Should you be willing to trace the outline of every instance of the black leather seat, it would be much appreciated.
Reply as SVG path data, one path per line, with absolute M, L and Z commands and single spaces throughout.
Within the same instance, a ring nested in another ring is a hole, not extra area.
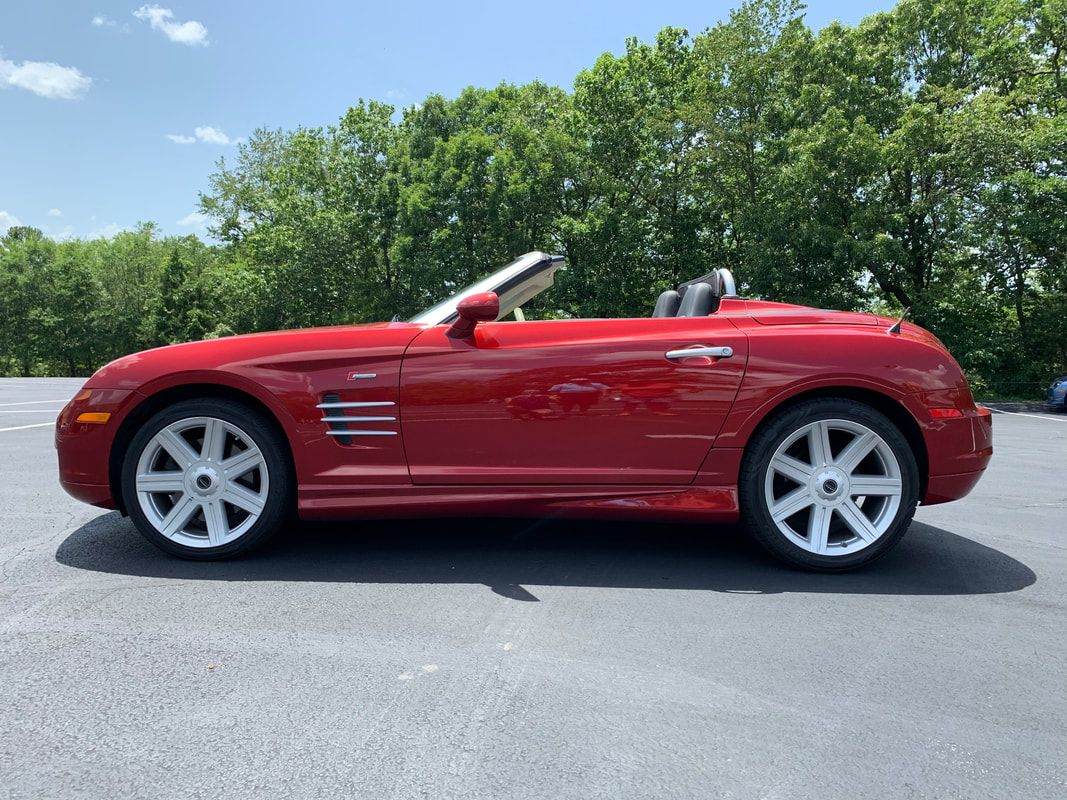
M 682 299 L 678 291 L 672 290 L 665 290 L 658 298 L 652 315 L 654 318 L 661 317 L 673 317 L 677 315 Z
M 712 312 L 716 298 L 709 283 L 696 283 L 687 285 L 679 307 L 676 316 L 681 317 L 690 317 L 707 316 Z

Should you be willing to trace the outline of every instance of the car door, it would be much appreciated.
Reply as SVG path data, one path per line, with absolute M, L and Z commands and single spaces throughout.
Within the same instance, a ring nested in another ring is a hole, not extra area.
M 446 324 L 428 328 L 417 336 L 405 352 L 401 373 L 400 411 L 403 440 L 412 479 L 417 484 L 679 484 L 691 482 L 732 405 L 743 375 L 748 352 L 745 335 L 728 320 L 712 317 L 691 318 L 576 320 L 481 323 L 467 341 L 448 337 Z M 692 347 L 715 348 L 712 355 L 690 355 L 674 352 Z

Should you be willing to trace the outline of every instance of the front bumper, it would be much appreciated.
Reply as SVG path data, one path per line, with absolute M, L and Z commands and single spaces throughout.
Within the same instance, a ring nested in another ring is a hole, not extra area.
M 107 509 L 116 509 L 116 504 L 111 492 L 109 484 L 86 484 L 73 482 L 61 478 L 60 482 L 63 489 L 73 498 L 85 503 Z
M 1067 410 L 1067 384 L 1057 384 L 1050 388 L 1048 395 L 1047 402 L 1049 408 L 1055 410 Z
M 110 490 L 110 453 L 118 430 L 127 412 L 134 406 L 139 395 L 129 390 L 104 389 L 95 388 L 81 390 L 61 412 L 57 420 L 55 432 L 55 444 L 58 456 L 60 484 L 69 495 L 83 502 L 106 508 L 115 508 L 117 503 Z M 110 418 L 103 424 L 78 422 L 79 415 L 96 412 L 110 414 Z

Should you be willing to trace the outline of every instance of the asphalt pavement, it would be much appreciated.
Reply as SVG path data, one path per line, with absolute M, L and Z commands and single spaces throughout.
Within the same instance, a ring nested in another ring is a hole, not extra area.
M 1064 798 L 1067 786 L 1067 415 L 996 413 L 993 465 L 969 499 L 922 509 L 902 545 L 878 564 L 860 573 L 832 576 L 798 573 L 768 560 L 738 529 L 697 526 L 482 519 L 295 526 L 253 557 L 217 565 L 178 561 L 152 548 L 123 517 L 77 503 L 58 487 L 51 422 L 82 381 L 75 379 L 4 379 L 0 392 L 0 798 L 549 798 L 1028 798 Z

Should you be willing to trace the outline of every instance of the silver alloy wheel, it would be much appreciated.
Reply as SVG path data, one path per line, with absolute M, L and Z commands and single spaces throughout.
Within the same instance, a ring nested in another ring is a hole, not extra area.
M 156 530 L 176 543 L 195 548 L 217 547 L 232 542 L 248 531 L 260 517 L 268 499 L 269 477 L 265 457 L 250 436 L 232 423 L 213 417 L 191 417 L 173 423 L 160 430 L 142 450 L 137 464 L 135 486 L 140 508 Z
M 780 532 L 794 544 L 813 554 L 827 556 L 847 555 L 864 549 L 879 539 L 890 527 L 901 505 L 902 479 L 899 463 L 888 443 L 869 427 L 850 420 L 828 419 L 806 424 L 784 439 L 771 458 L 764 481 L 765 500 L 772 519 Z

